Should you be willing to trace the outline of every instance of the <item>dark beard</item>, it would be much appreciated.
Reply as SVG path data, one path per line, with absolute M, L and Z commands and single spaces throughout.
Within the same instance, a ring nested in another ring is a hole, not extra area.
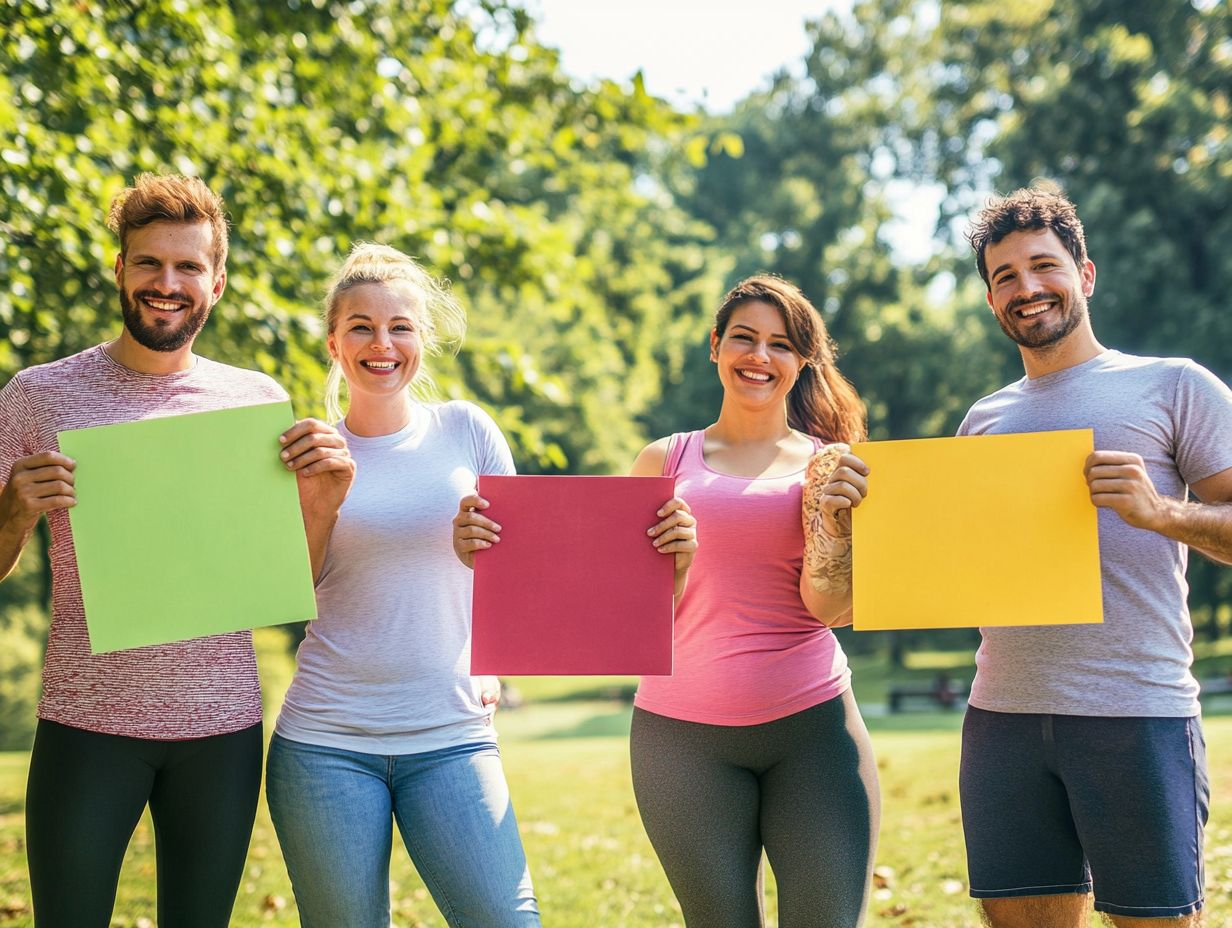
M 997 321 L 1003 332 L 1013 341 L 1024 348 L 1036 350 L 1052 347 L 1072 333 L 1088 314 L 1088 306 L 1085 296 L 1076 292 L 1064 301 L 1063 306 L 1066 314 L 1059 327 L 1038 333 L 1026 334 L 1011 326 L 998 316 Z M 1037 295 L 1017 300 L 1007 308 L 1007 315 L 1012 314 L 1019 306 L 1032 301 Z
M 134 301 L 143 297 L 158 298 L 166 295 L 145 291 L 134 294 L 132 300 L 121 285 L 119 293 L 124 326 L 138 343 L 149 350 L 167 352 L 179 350 L 192 341 L 201 330 L 210 312 L 210 305 L 203 305 L 196 309 L 181 310 L 187 315 L 182 323 L 174 328 L 157 325 L 147 325 Z M 171 294 L 170 298 L 191 302 L 182 294 Z

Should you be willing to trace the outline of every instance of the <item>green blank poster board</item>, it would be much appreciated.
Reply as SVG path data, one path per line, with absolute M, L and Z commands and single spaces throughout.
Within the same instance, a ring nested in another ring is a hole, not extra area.
M 77 505 L 69 511 L 92 650 L 100 653 L 315 618 L 315 605 L 311 570 L 295 477 L 280 460 L 278 436 L 294 422 L 289 401 L 61 432 L 60 449 L 76 461 Z

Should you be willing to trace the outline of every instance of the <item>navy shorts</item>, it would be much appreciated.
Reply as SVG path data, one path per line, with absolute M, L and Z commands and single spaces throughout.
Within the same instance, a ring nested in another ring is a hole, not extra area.
M 1203 902 L 1203 830 L 1208 817 L 1209 793 L 1204 741 L 1199 718 L 1094 717 L 990 712 L 969 706 L 964 722 L 960 768 L 960 794 L 972 897 L 993 898 L 1091 892 L 1094 887 L 1096 910 L 1114 915 L 1153 918 L 1185 916 L 1201 909 Z

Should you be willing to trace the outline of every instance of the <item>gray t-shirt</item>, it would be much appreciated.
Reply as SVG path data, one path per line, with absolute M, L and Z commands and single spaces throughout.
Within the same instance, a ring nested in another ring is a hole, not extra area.
M 411 423 L 395 434 L 360 438 L 339 425 L 357 465 L 357 475 L 331 535 L 317 589 L 318 618 L 310 623 L 297 655 L 297 669 L 275 729 L 289 740 L 367 753 L 410 755 L 468 743 L 495 741 L 490 711 L 481 705 L 478 682 L 470 676 L 471 604 L 472 572 L 460 563 L 452 549 L 452 521 L 461 498 L 475 489 L 477 474 L 511 475 L 515 470 L 508 446 L 492 418 L 471 403 L 453 402 L 437 405 L 416 405 Z
M 1103 624 L 980 629 L 984 638 L 976 656 L 977 675 L 972 688 L 971 704 L 990 711 L 1105 716 L 1186 717 L 1198 714 L 1198 685 L 1190 672 L 1192 629 L 1186 601 L 1188 587 L 1185 576 L 1189 548 L 1157 533 L 1132 527 L 1113 511 L 1102 507 L 1098 514 L 1104 613 Z M 1032 432 L 1093 427 L 1095 449 L 1133 452 L 1141 455 L 1158 493 L 1184 500 L 1188 485 L 1232 467 L 1232 391 L 1210 372 L 1188 359 L 1141 358 L 1109 350 L 1082 364 L 1034 379 L 1025 378 L 975 403 L 959 428 L 959 435 Z M 1026 572 L 1049 552 L 1006 550 L 1006 558 Z M 1015 478 L 1030 486 L 1030 462 L 1025 460 Z

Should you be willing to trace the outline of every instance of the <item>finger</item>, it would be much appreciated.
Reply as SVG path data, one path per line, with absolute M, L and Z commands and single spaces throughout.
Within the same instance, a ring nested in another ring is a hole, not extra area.
M 675 511 L 681 511 L 689 514 L 691 511 L 686 501 L 679 497 L 673 497 L 658 510 L 656 515 L 662 518 Z
M 292 442 L 282 449 L 280 456 L 282 460 L 289 461 L 315 448 L 324 448 L 336 450 L 346 450 L 346 444 L 341 435 L 336 433 L 332 434 L 320 432 L 313 432 Z
M 309 448 L 285 461 L 285 466 L 292 471 L 302 471 L 310 465 L 328 459 L 336 458 L 340 456 L 336 449 L 314 448 Z
M 470 540 L 475 539 L 482 540 L 493 543 L 499 542 L 500 538 L 499 534 L 495 531 L 472 525 L 459 528 L 455 536 L 460 540 Z
M 307 418 L 296 421 L 292 426 L 279 436 L 279 443 L 285 446 L 289 445 L 306 435 L 317 432 L 338 434 L 336 429 L 331 425 L 315 418 Z
M 696 540 L 696 533 L 692 526 L 671 526 L 665 531 L 653 539 L 653 543 L 656 547 L 660 547 L 664 544 L 673 541 L 685 539 Z
M 692 541 L 675 541 L 658 548 L 657 549 L 658 553 L 663 554 L 694 554 L 698 548 L 695 540 Z
M 489 541 L 481 538 L 468 538 L 464 539 L 455 539 L 454 546 L 456 551 L 467 554 L 486 549 L 491 548 L 494 542 Z M 495 541 L 499 541 L 498 537 Z
M 1099 478 L 1089 483 L 1089 489 L 1092 494 L 1101 493 L 1118 493 L 1131 494 L 1142 489 L 1141 482 L 1119 478 Z
M 862 497 L 868 494 L 868 483 L 865 477 L 852 471 L 846 471 L 842 473 L 836 473 L 822 489 L 823 496 L 836 488 L 847 487 L 854 491 L 857 495 Z
M 11 467 L 14 475 L 19 471 L 29 471 L 51 466 L 64 468 L 71 471 L 77 466 L 75 460 L 61 453 L 52 451 L 47 451 L 16 460 Z
M 58 495 L 28 500 L 26 501 L 25 510 L 30 513 L 44 513 L 59 509 L 73 508 L 77 503 L 76 497 L 71 495 Z
M 866 462 L 853 453 L 847 452 L 839 460 L 839 471 L 845 469 L 861 476 L 865 476 L 870 473 L 870 469 Z
M 483 498 L 476 493 L 472 493 L 465 496 L 460 500 L 459 507 L 460 512 L 486 509 L 490 504 L 487 500 Z
M 1129 463 L 1114 464 L 1106 463 L 1093 466 L 1087 472 L 1088 478 L 1102 476 L 1145 476 L 1146 472 L 1144 465 Z
M 681 510 L 676 510 L 664 520 L 647 530 L 647 534 L 653 537 L 658 537 L 678 526 L 692 529 L 696 527 L 696 519 L 688 512 Z
M 1093 468 L 1108 465 L 1135 465 L 1144 468 L 1144 462 L 1141 456 L 1137 453 L 1103 450 L 1098 450 L 1093 452 L 1088 456 L 1084 465 L 1084 471 L 1088 472 Z
M 72 470 L 61 465 L 49 465 L 26 471 L 19 475 L 15 475 L 13 481 L 17 486 L 38 484 L 48 482 L 61 482 L 71 485 L 75 484 L 75 477 Z
M 32 500 L 63 496 L 75 499 L 75 489 L 70 481 L 54 480 L 35 483 L 26 488 L 26 492 L 21 494 L 24 498 Z
M 477 527 L 492 532 L 499 532 L 503 529 L 500 524 L 489 518 L 476 512 L 468 511 L 461 511 L 454 517 L 453 522 L 455 529 L 461 530 L 471 526 Z
M 834 508 L 841 499 L 843 506 L 849 506 L 863 500 L 864 494 L 850 484 L 842 483 L 828 485 L 825 489 L 821 499 L 822 508 Z
M 286 463 L 287 468 L 301 475 L 307 476 L 327 472 L 333 472 L 337 474 L 345 471 L 354 474 L 355 470 L 355 465 L 354 461 L 347 452 L 334 449 L 314 449 Z

